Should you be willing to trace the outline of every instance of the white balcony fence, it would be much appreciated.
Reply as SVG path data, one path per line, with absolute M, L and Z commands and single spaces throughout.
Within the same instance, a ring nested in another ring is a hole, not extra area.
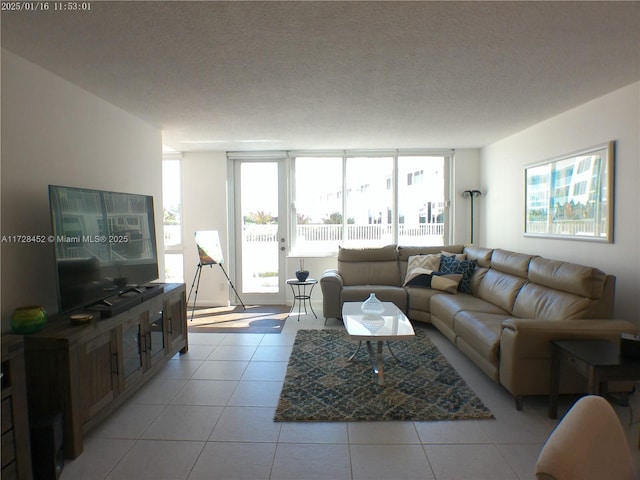
M 380 245 L 392 243 L 392 226 L 377 224 L 350 224 L 346 226 L 346 237 L 343 241 L 343 226 L 334 224 L 315 224 L 311 225 L 303 224 L 296 226 L 297 244 L 312 248 L 317 248 L 344 243 L 356 244 L 364 246 L 369 245 Z M 398 242 L 404 244 L 431 244 L 435 245 L 442 244 L 444 236 L 444 223 L 432 223 L 431 224 L 399 225 Z M 243 241 L 249 243 L 277 242 L 277 225 L 246 224 L 243 228 Z

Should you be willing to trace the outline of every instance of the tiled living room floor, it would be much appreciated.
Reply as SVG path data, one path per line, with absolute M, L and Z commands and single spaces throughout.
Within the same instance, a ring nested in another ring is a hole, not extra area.
M 517 411 L 510 395 L 486 376 L 434 329 L 429 329 L 432 340 L 493 413 L 496 420 L 435 422 L 277 423 L 272 421 L 296 330 L 303 328 L 344 328 L 332 318 L 324 327 L 324 319 L 307 316 L 290 318 L 281 334 L 189 334 L 189 353 L 170 360 L 163 370 L 114 414 L 85 438 L 85 452 L 74 461 L 67 460 L 61 480 L 216 479 L 278 480 L 345 479 L 395 480 L 400 479 L 531 479 L 539 449 L 557 422 L 547 418 L 547 397 L 525 399 L 524 411 Z M 629 426 L 630 410 L 624 407 L 616 407 L 625 428 L 640 472 L 640 451 L 637 447 L 639 424 Z M 576 398 L 561 398 L 559 417 L 564 414 Z M 640 417 L 640 399 L 633 398 L 635 418 Z

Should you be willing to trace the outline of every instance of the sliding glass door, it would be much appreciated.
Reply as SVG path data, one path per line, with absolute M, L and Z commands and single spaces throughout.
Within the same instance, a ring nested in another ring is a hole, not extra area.
M 280 188 L 283 184 L 285 159 L 234 159 L 234 202 L 233 206 L 235 231 L 236 286 L 245 304 L 285 304 L 285 261 L 288 247 L 286 239 L 286 188 Z

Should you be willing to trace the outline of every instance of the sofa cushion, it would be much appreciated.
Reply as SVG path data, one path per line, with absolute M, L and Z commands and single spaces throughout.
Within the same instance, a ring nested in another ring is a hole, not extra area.
M 587 298 L 556 290 L 533 283 L 527 283 L 521 290 L 517 296 L 513 310 L 513 315 L 520 318 L 554 320 L 565 320 L 585 318 L 589 317 L 588 313 L 592 307 L 592 301 Z
M 524 278 L 528 278 L 528 271 L 529 265 L 534 256 L 498 249 L 494 249 L 491 258 L 491 268 L 499 271 Z
M 397 246 L 398 258 L 400 262 L 408 262 L 409 257 L 417 255 L 439 254 L 443 251 L 454 253 L 463 253 L 464 245 L 450 245 L 446 246 Z
M 544 286 L 585 297 L 592 299 L 597 299 L 601 297 L 604 290 L 604 286 L 606 274 L 598 269 L 560 261 L 551 260 L 540 257 L 536 257 L 531 260 L 528 273 L 530 281 Z
M 478 267 L 490 267 L 491 263 L 491 259 L 493 251 L 493 249 L 474 247 L 465 247 L 464 251 L 467 256 L 467 259 L 476 261 Z
M 417 310 L 425 312 L 430 312 L 430 300 L 432 296 L 443 294 L 440 291 L 429 288 L 405 286 L 405 289 L 408 294 L 408 310 Z
M 445 274 L 462 274 L 463 276 L 458 289 L 464 293 L 471 293 L 471 277 L 476 266 L 476 262 L 472 260 L 458 260 L 451 256 L 447 256 L 443 255 L 440 264 L 440 271 Z
M 396 245 L 386 245 L 386 246 L 375 248 L 346 248 L 339 245 L 338 258 L 338 262 L 359 262 L 386 261 L 397 260 L 397 249 Z
M 453 253 L 442 250 L 441 253 L 442 256 L 451 257 L 455 259 L 456 260 L 466 260 L 467 258 L 466 253 Z
M 495 305 L 508 312 L 512 312 L 516 298 L 521 289 L 527 282 L 525 278 L 501 272 L 492 268 L 482 272 L 482 277 L 477 284 L 474 281 L 474 294 L 480 298 Z
M 366 248 L 360 249 L 344 248 L 340 248 L 338 254 L 338 269 L 343 279 L 344 285 L 387 285 L 400 287 L 402 283 L 397 258 L 397 252 L 395 244 L 379 248 Z
M 508 315 L 507 312 L 488 302 L 477 297 L 468 294 L 450 295 L 439 294 L 431 297 L 429 308 L 432 316 L 436 317 L 451 330 L 455 330 L 454 319 L 457 314 L 462 311 L 490 313 Z
M 370 293 L 374 293 L 379 300 L 385 302 L 392 302 L 405 313 L 407 312 L 407 293 L 405 289 L 401 287 L 396 287 L 385 285 L 356 285 L 354 286 L 344 286 L 341 292 L 341 303 L 348 302 L 362 302 L 368 298 Z
M 499 353 L 500 339 L 502 328 L 502 322 L 511 317 L 507 314 L 501 314 L 463 311 L 457 314 L 455 318 L 455 331 L 457 336 L 464 339 L 465 343 L 479 353 L 481 357 L 489 360 L 491 364 L 498 366 L 499 362 Z

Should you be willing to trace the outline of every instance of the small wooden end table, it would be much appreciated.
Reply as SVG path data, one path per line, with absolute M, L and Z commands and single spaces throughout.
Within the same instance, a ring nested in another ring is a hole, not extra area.
M 557 418 L 557 403 L 560 381 L 560 367 L 563 361 L 569 364 L 588 379 L 588 394 L 607 395 L 607 381 L 635 381 L 640 380 L 640 360 L 630 359 L 621 357 L 619 344 L 605 340 L 575 339 L 573 340 L 557 340 L 551 341 L 552 352 L 549 403 L 548 416 L 553 419 Z

